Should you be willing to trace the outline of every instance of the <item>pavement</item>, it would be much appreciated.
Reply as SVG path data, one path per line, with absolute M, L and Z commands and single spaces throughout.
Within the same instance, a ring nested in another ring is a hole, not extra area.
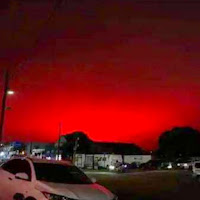
M 87 172 L 88 176 L 96 178 L 99 183 L 105 186 L 119 196 L 119 200 L 181 200 L 200 199 L 200 182 L 193 178 L 190 171 L 180 171 L 176 170 L 168 171 L 170 170 L 161 171 L 146 171 L 142 172 L 122 173 L 123 174 L 108 172 Z
M 196 199 L 200 199 L 200 182 L 196 180 L 196 179 L 192 177 L 191 173 L 190 173 L 186 171 L 182 171 L 178 173 L 177 174 L 177 179 L 178 183 L 177 185 L 173 190 L 168 192 L 168 193 L 162 194 L 156 199 L 160 200 L 185 200 Z
M 90 171 L 83 171 L 87 174 L 90 175 L 94 174 L 92 175 L 113 175 L 117 176 L 115 175 L 124 176 L 129 176 L 129 175 L 133 176 L 142 175 L 140 176 L 147 174 L 163 173 L 169 173 L 169 170 L 160 170 L 144 171 L 131 171 L 124 173 L 109 171 L 102 171 L 92 170 Z

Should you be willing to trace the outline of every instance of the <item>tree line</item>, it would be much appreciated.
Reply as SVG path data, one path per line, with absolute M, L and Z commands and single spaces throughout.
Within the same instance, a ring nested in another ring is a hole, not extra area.
M 173 160 L 174 159 L 180 158 L 199 157 L 200 155 L 200 132 L 197 130 L 193 128 L 189 127 L 175 127 L 168 131 L 166 131 L 160 135 L 158 143 L 158 148 L 156 152 L 159 157 Z

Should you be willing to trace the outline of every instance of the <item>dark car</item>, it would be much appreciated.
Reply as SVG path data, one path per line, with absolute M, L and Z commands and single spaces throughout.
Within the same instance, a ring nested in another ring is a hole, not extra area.
M 154 170 L 161 169 L 162 161 L 160 160 L 151 160 L 146 163 L 141 164 L 139 168 L 145 170 Z

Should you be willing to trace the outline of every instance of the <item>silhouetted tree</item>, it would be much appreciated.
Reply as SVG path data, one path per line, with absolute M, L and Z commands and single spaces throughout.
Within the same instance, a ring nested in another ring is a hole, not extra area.
M 200 132 L 197 130 L 190 127 L 182 127 L 180 128 L 176 127 L 169 131 L 164 132 L 159 138 L 159 145 L 158 154 L 162 157 L 173 159 L 180 157 L 200 156 Z
M 65 158 L 70 156 L 71 157 L 72 157 L 74 150 L 75 144 L 77 140 L 77 138 L 79 138 L 78 143 L 78 147 L 76 151 L 78 153 L 89 153 L 90 151 L 91 146 L 92 142 L 85 133 L 76 131 L 70 134 L 68 134 L 64 136 L 66 141 L 62 146 L 61 148 L 63 157 Z
M 78 143 L 78 148 L 76 149 L 76 153 L 89 154 L 100 154 L 104 153 L 111 154 L 117 154 L 122 155 L 122 161 L 124 157 L 124 155 L 139 154 L 144 154 L 144 151 L 138 146 L 134 144 L 119 143 L 103 142 L 94 142 L 88 138 L 88 136 L 83 132 L 77 132 L 79 131 L 68 134 L 67 134 L 61 137 L 61 149 L 63 158 L 72 158 L 74 151 L 75 143 L 76 145 L 77 138 L 79 138 Z

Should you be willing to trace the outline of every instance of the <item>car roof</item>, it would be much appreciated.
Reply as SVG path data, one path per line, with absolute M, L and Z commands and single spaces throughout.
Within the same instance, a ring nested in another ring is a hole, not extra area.
M 42 163 L 57 164 L 67 165 L 71 165 L 73 164 L 69 161 L 65 161 L 61 160 L 62 161 L 54 160 L 41 159 L 39 158 L 32 157 L 28 158 L 30 160 L 34 163 Z
M 73 165 L 70 161 L 66 161 L 60 160 L 62 161 L 55 160 L 51 160 L 43 159 L 35 157 L 25 157 L 27 156 L 23 157 L 18 157 L 18 156 L 16 157 L 11 158 L 14 159 L 25 159 L 29 160 L 34 163 L 40 163 L 55 164 L 67 165 L 71 166 Z

